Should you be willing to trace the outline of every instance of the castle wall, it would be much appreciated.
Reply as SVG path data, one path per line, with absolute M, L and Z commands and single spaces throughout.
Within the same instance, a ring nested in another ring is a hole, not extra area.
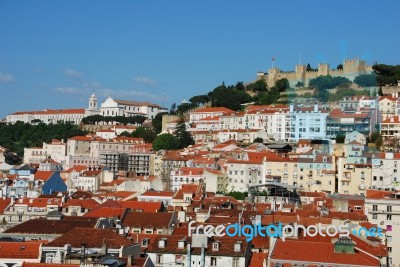
M 359 75 L 364 74 L 369 74 L 373 72 L 372 67 L 365 64 L 365 62 L 357 59 L 352 59 L 343 61 L 343 70 L 330 69 L 329 64 L 324 64 L 322 63 L 318 64 L 318 71 L 306 71 L 306 65 L 295 65 L 295 71 L 284 72 L 277 68 L 272 68 L 268 70 L 268 74 L 260 72 L 257 75 L 257 79 L 265 79 L 269 87 L 273 87 L 277 80 L 285 78 L 289 80 L 290 87 L 294 87 L 299 82 L 303 82 L 304 86 L 308 86 L 310 80 L 318 77 L 319 76 L 324 76 L 329 75 L 333 77 L 339 77 L 339 76 L 347 78 L 352 81 Z

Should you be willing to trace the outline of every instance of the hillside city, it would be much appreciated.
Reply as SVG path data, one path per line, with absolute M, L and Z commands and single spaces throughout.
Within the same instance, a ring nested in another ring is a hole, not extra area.
M 309 65 L 296 65 L 293 71 L 284 71 L 276 67 L 255 73 L 253 81 L 227 85 L 223 83 L 207 94 L 194 96 L 168 108 L 153 103 L 119 99 L 110 95 L 104 101 L 99 98 L 95 90 L 88 96 L 88 107 L 12 112 L 0 122 L 0 266 L 8 267 L 73 266 L 146 267 L 221 266 L 225 267 L 348 266 L 400 266 L 400 75 L 399 66 L 377 64 L 369 65 L 361 59 L 347 59 L 335 68 L 324 62 L 314 69 Z

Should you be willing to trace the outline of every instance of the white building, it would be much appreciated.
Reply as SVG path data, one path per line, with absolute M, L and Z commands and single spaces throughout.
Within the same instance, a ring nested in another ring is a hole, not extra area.
M 290 118 L 289 122 L 285 122 L 285 128 L 289 134 L 288 141 L 296 142 L 300 139 L 326 139 L 326 122 L 328 114 L 327 110 L 322 110 L 318 108 L 318 105 L 314 105 L 313 107 L 301 107 L 297 108 L 291 105 L 289 111 Z
M 399 191 L 400 187 L 399 181 L 400 177 L 399 173 L 400 169 L 400 154 L 398 153 L 386 152 L 388 153 L 380 153 L 373 155 L 372 160 L 372 189 L 387 190 L 391 190 L 395 189 Z
M 75 124 L 80 124 L 81 120 L 85 117 L 85 109 L 66 109 L 56 110 L 46 109 L 42 111 L 26 111 L 16 112 L 11 114 L 6 117 L 6 123 L 15 123 L 19 121 L 26 123 L 37 123 L 42 122 L 46 124 L 62 122 L 71 122 Z
M 386 231 L 386 237 L 388 256 L 388 266 L 400 266 L 400 254 L 398 253 L 400 250 L 400 194 L 392 192 L 373 190 L 368 190 L 366 199 L 365 200 L 365 213 L 368 217 L 368 221 Z
M 139 115 L 144 116 L 148 119 L 153 119 L 158 113 L 162 112 L 166 112 L 168 110 L 158 105 L 147 102 L 139 102 L 123 100 L 119 100 L 113 99 L 110 95 L 101 105 L 100 111 L 100 115 L 105 116 L 122 116 L 126 117 L 137 116 Z
M 173 170 L 172 169 L 170 177 L 171 183 L 170 181 L 171 188 L 169 188 L 173 191 L 176 191 L 180 189 L 182 185 L 186 184 L 190 184 L 199 183 L 200 179 L 204 179 L 204 168 L 203 168 L 202 168 L 180 167 L 177 171 Z
M 50 157 L 54 160 L 60 163 L 65 167 L 67 159 L 66 154 L 66 143 L 62 140 L 53 139 L 51 143 L 47 143 L 43 142 L 43 146 L 41 147 L 24 148 L 24 157 L 23 162 L 26 164 L 38 164 L 44 160 L 48 157 Z

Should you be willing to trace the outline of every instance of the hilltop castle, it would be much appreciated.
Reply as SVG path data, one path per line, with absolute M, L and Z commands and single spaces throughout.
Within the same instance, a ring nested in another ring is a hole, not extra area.
M 277 68 L 269 68 L 268 73 L 260 72 L 257 73 L 257 80 L 261 79 L 265 79 L 269 87 L 274 86 L 277 80 L 284 78 L 288 79 L 289 83 L 291 87 L 295 87 L 298 82 L 302 82 L 304 86 L 308 86 L 310 80 L 319 76 L 324 76 L 329 75 L 333 77 L 341 76 L 347 78 L 352 81 L 359 75 L 364 74 L 368 74 L 372 73 L 372 66 L 368 66 L 364 61 L 357 59 L 351 59 L 343 61 L 343 69 L 330 69 L 329 64 L 325 63 L 318 63 L 318 71 L 307 71 L 307 65 L 295 65 L 295 71 L 283 71 Z

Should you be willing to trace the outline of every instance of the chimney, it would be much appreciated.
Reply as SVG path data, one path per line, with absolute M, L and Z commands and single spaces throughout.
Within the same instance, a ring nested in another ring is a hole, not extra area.
M 186 266 L 191 266 L 191 246 L 189 242 L 187 245 L 187 259 Z

